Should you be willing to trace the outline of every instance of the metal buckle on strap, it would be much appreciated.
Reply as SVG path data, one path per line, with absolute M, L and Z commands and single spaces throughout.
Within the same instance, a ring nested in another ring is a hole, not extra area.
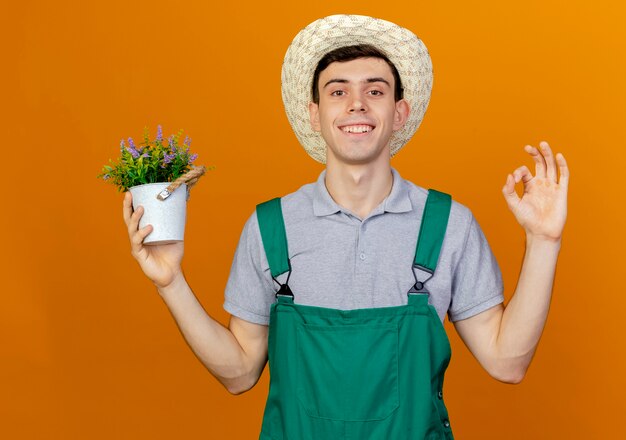
M 413 264 L 412 268 L 412 272 L 414 276 L 415 283 L 408 292 L 408 294 L 424 294 L 428 295 L 431 293 L 426 289 L 425 284 L 429 279 L 433 277 L 434 273 L 432 270 L 416 264 Z M 415 272 L 416 268 L 426 272 L 430 275 L 427 279 L 423 281 L 419 281 Z
M 275 295 L 276 297 L 280 296 L 284 296 L 294 298 L 294 296 L 290 288 L 287 284 L 283 284 L 280 288 Z
M 431 293 L 424 287 L 424 283 L 417 281 L 411 288 L 408 292 L 408 294 L 424 294 L 428 295 Z
M 278 284 L 280 285 L 280 289 L 276 292 L 275 297 L 278 298 L 278 296 L 282 296 L 294 298 L 294 296 L 289 286 L 288 287 L 288 283 L 291 273 L 291 266 L 290 268 L 287 277 L 287 278 L 284 284 L 281 284 L 276 278 L 272 276 L 273 280 Z

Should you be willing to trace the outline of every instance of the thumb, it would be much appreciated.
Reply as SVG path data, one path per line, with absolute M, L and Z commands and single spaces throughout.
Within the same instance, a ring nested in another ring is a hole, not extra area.
M 508 173 L 505 185 L 502 188 L 502 192 L 504 197 L 506 201 L 511 207 L 519 203 L 520 199 L 515 190 L 515 184 L 514 177 Z

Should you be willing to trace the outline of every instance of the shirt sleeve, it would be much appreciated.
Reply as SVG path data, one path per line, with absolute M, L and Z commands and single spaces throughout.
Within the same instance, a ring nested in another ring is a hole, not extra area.
M 253 323 L 265 325 L 269 324 L 270 307 L 273 302 L 275 290 L 273 286 L 266 255 L 263 246 L 255 210 L 244 226 L 234 257 L 225 291 L 225 301 L 223 305 L 224 309 L 232 315 Z
M 470 224 L 466 235 L 464 247 L 453 275 L 452 284 L 452 296 L 448 316 L 451 322 L 469 318 L 498 304 L 504 302 L 502 277 L 500 269 L 488 243 L 479 225 L 470 211 Z

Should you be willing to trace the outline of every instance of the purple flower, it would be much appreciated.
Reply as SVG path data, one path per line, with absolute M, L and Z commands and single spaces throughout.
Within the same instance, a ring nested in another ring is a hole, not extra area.
M 123 152 L 125 148 L 125 144 L 123 138 L 120 143 L 120 151 Z
M 104 180 L 108 180 L 110 177 L 110 175 L 109 174 L 105 174 L 103 177 Z
M 163 137 L 162 133 L 162 129 L 161 125 L 158 125 L 157 130 L 157 134 L 156 141 L 158 142 L 162 142 Z
M 127 151 L 131 154 L 134 159 L 138 158 L 140 154 L 139 153 L 136 149 L 132 148 L 126 148 Z
M 191 138 L 188 137 L 190 136 L 186 136 L 185 140 L 184 141 L 184 145 L 186 146 L 190 146 L 191 142 Z
M 169 164 L 176 156 L 176 154 L 165 154 L 164 157 L 163 163 L 165 164 Z
M 189 158 L 189 163 L 192 163 L 198 156 L 198 154 L 192 154 Z
M 142 157 L 149 157 L 151 156 L 147 153 L 145 153 L 140 156 Z
M 129 137 L 128 139 L 130 147 L 130 149 L 135 151 L 137 154 L 141 154 L 145 147 L 145 145 L 137 149 L 134 142 L 132 138 Z M 131 152 L 132 153 L 134 158 L 137 158 L 139 156 L 135 156 L 135 154 Z

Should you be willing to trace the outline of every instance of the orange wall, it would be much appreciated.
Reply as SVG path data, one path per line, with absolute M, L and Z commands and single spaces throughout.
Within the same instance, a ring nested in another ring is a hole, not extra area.
M 0 315 L 0 435 L 4 438 L 104 439 L 173 438 L 257 438 L 268 385 L 267 370 L 255 390 L 237 397 L 229 395 L 195 358 L 181 336 L 167 308 L 131 256 L 121 212 L 122 195 L 95 177 L 109 158 L 116 157 L 121 137 L 140 137 L 144 126 L 163 125 L 166 136 L 182 127 L 192 137 L 199 164 L 217 165 L 193 190 L 189 204 L 184 269 L 188 280 L 207 311 L 224 324 L 223 292 L 241 228 L 257 202 L 293 191 L 316 178 L 322 168 L 305 154 L 289 128 L 280 97 L 280 68 L 285 50 L 296 32 L 315 19 L 336 12 L 379 16 L 412 29 L 427 44 L 435 68 L 431 103 L 416 137 L 391 163 L 406 179 L 447 192 L 472 209 L 502 266 L 507 300 L 514 291 L 524 250 L 524 236 L 500 193 L 507 174 L 523 163 L 535 170 L 522 146 L 546 140 L 567 158 L 571 172 L 569 210 L 550 314 L 541 343 L 525 380 L 516 386 L 498 383 L 484 372 L 446 321 L 454 352 L 444 388 L 455 434 L 461 439 L 568 439 L 615 438 L 623 429 L 625 374 L 622 312 L 626 307 L 624 283 L 624 193 L 622 189 L 626 106 L 625 8 L 620 1 L 418 2 L 363 1 L 353 7 L 337 7 L 335 2 L 300 2 L 288 9 L 275 2 L 62 1 L 19 1 L 4 9 L 1 20 L 4 163 L 2 280 L 4 285 Z

